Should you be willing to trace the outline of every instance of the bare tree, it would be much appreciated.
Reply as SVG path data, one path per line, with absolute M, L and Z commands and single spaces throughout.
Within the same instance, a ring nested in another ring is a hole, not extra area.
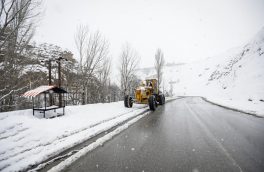
M 120 56 L 120 60 L 121 64 L 120 65 L 119 70 L 121 78 L 121 90 L 123 90 L 123 94 L 124 96 L 130 94 L 132 80 L 135 78 L 135 70 L 138 65 L 140 58 L 136 51 L 131 48 L 127 43 L 123 48 L 122 52 Z
M 27 48 L 32 37 L 34 33 L 35 20 L 40 13 L 38 8 L 41 2 L 40 0 L 0 0 L 0 65 L 0 83 L 1 81 L 0 90 L 0 102 L 2 105 L 2 107 L 6 106 L 13 106 L 10 110 L 14 109 L 15 105 L 13 96 L 14 97 L 19 94 L 27 88 L 24 83 L 21 82 L 21 77 L 28 59 L 28 53 Z
M 41 3 L 41 0 L 1 0 L 0 13 L 0 49 L 1 51 L 12 42 L 19 51 L 22 52 L 25 47 L 31 39 L 33 35 L 34 31 L 34 19 L 41 13 L 37 10 Z
M 83 90 L 83 99 L 82 103 L 85 104 L 90 102 L 89 99 L 94 88 L 96 87 L 92 85 L 97 83 L 96 78 L 98 74 L 101 70 L 103 66 L 104 58 L 105 60 L 108 56 L 109 52 L 109 43 L 102 35 L 99 31 L 93 32 L 89 31 L 87 26 L 79 26 L 77 30 L 77 32 L 75 36 L 75 41 L 77 49 L 79 53 L 80 62 L 79 67 L 79 75 L 81 75 L 80 80 L 81 89 Z
M 163 68 L 165 63 L 163 51 L 162 53 L 161 49 L 157 49 L 155 56 L 155 68 L 157 76 L 158 83 L 158 87 L 160 91 L 160 86 L 162 81 L 163 75 Z
M 89 31 L 88 26 L 79 25 L 77 29 L 77 33 L 75 35 L 75 41 L 76 47 L 78 51 L 79 59 L 80 59 L 79 62 L 79 72 L 83 72 L 82 69 L 83 71 L 82 65 L 83 67 L 83 60 L 85 55 L 86 47 L 85 47 L 87 42 Z
M 99 91 L 100 95 L 100 102 L 104 103 L 105 102 L 106 102 L 107 97 L 110 93 L 109 92 L 110 81 L 111 65 L 111 60 L 110 58 L 106 58 L 105 60 L 104 58 L 103 66 L 101 70 L 99 72 L 98 76 L 100 83 Z

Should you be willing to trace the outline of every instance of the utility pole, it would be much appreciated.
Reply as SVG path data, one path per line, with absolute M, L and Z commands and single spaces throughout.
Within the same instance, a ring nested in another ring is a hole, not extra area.
M 48 85 L 51 86 L 52 85 L 51 78 L 51 61 L 53 61 L 49 58 L 48 60 L 43 60 L 40 62 L 48 63 Z M 49 93 L 49 106 L 52 106 L 53 102 L 52 104 L 52 94 Z
M 58 86 L 60 89 L 62 84 L 61 77 L 61 60 L 63 60 L 68 61 L 68 60 L 64 58 L 62 56 L 57 59 L 58 67 Z M 59 95 L 59 107 L 62 107 L 62 96 L 60 92 Z
M 58 86 L 60 89 L 61 85 L 61 62 L 62 58 L 60 57 L 58 60 Z
M 48 60 L 48 64 L 49 76 L 49 86 L 51 86 L 52 85 L 51 80 L 51 59 Z
M 57 63 L 58 61 L 58 87 L 61 88 L 61 63 L 62 57 L 59 57 Z M 62 107 L 62 97 L 60 92 L 59 95 L 59 107 Z
M 52 85 L 51 80 L 51 59 L 49 59 L 48 62 L 49 76 L 49 86 L 51 86 Z M 52 102 L 52 94 L 49 93 L 49 104 L 51 107 L 53 103 Z
M 47 85 L 51 86 L 52 85 L 51 76 L 51 63 L 52 61 L 56 61 L 58 64 L 58 86 L 60 89 L 62 84 L 61 75 L 61 60 L 63 60 L 68 61 L 68 60 L 62 57 L 62 54 L 61 57 L 54 59 L 44 60 L 46 61 L 40 61 L 43 62 L 48 62 L 48 72 L 49 82 L 48 80 L 49 84 Z M 60 92 L 59 94 L 59 107 L 63 106 L 62 105 L 62 96 Z M 53 103 L 52 102 L 52 97 L 50 93 L 49 95 L 50 101 L 50 105 L 51 107 Z

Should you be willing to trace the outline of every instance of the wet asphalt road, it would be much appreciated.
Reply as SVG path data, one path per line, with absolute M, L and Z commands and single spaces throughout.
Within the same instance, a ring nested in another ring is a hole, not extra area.
M 159 108 L 154 112 L 143 118 L 110 141 L 81 158 L 64 171 L 137 171 L 141 172 L 166 171 L 188 171 L 192 172 L 215 171 L 246 171 L 259 172 L 264 171 L 264 119 L 225 109 L 208 103 L 197 97 L 188 97 L 170 102 Z

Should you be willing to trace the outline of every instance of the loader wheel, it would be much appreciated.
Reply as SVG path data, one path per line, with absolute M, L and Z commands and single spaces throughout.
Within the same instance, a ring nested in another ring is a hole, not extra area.
M 125 107 L 130 108 L 133 106 L 133 101 L 132 97 L 131 97 L 128 95 L 126 95 L 124 99 L 124 103 Z
M 162 95 L 159 95 L 160 102 L 159 103 L 160 105 L 164 105 L 165 103 L 165 98 L 164 94 L 160 94 Z
M 156 99 L 154 95 L 151 95 L 148 100 L 150 110 L 155 111 L 157 106 L 157 104 Z
M 157 95 L 157 101 L 159 105 L 163 105 L 163 99 L 162 95 Z

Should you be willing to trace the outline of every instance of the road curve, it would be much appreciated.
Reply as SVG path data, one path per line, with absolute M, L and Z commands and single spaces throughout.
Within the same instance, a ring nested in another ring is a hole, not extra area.
M 189 171 L 193 172 L 212 171 L 234 171 L 259 172 L 264 171 L 264 118 L 260 118 L 229 110 L 213 105 L 204 101 L 198 97 L 189 97 L 170 102 L 159 108 L 154 112 L 146 116 L 110 141 L 81 158 L 69 167 L 64 170 L 67 171 L 142 171 L 146 172 L 161 171 Z

